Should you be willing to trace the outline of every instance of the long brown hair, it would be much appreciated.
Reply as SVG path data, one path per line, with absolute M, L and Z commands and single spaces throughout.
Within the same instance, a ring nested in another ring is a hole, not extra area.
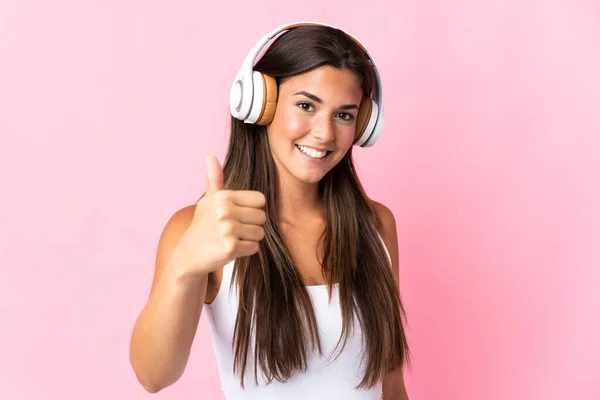
M 239 300 L 233 343 L 235 352 L 234 371 L 240 374 L 243 388 L 250 342 L 255 338 L 254 367 L 256 383 L 259 366 L 269 383 L 273 379 L 284 381 L 296 372 L 307 369 L 307 352 L 315 349 L 322 352 L 316 319 L 308 291 L 290 253 L 278 224 L 277 209 L 277 172 L 270 150 L 265 127 L 244 123 L 231 117 L 231 133 L 228 150 L 223 167 L 225 188 L 232 190 L 256 190 L 265 194 L 267 220 L 264 226 L 265 236 L 256 255 L 236 259 L 232 282 L 237 284 Z M 338 350 L 343 349 L 356 317 L 361 324 L 367 361 L 364 377 L 358 387 L 374 386 L 385 372 L 404 366 L 408 359 L 408 348 L 402 322 L 404 311 L 385 248 L 380 238 L 381 223 L 356 174 L 350 149 L 345 156 L 318 184 L 325 210 L 326 226 L 322 235 L 322 267 L 330 296 L 333 284 L 338 282 L 343 324 Z M 283 80 L 324 65 L 347 69 L 359 75 L 365 94 L 370 93 L 373 80 L 371 68 L 363 52 L 349 37 L 339 30 L 326 27 L 307 26 L 293 29 L 276 39 L 253 69 L 275 77 L 279 86 Z

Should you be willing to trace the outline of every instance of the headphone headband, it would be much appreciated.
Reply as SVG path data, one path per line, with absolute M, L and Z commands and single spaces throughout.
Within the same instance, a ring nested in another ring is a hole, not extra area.
M 361 137 L 356 144 L 362 146 L 369 146 L 373 144 L 380 134 L 383 123 L 383 100 L 381 80 L 379 73 L 373 58 L 364 45 L 355 37 L 344 30 L 335 26 L 323 23 L 310 21 L 299 21 L 292 23 L 284 24 L 273 29 L 256 42 L 250 50 L 244 60 L 235 78 L 231 89 L 230 104 L 230 110 L 232 115 L 237 119 L 246 120 L 250 114 L 251 110 L 253 106 L 252 102 L 253 96 L 247 95 L 261 89 L 253 85 L 253 70 L 254 64 L 258 56 L 268 43 L 280 33 L 304 26 L 318 26 L 327 27 L 340 30 L 350 37 L 362 50 L 367 58 L 372 68 L 375 79 L 375 93 L 370 95 L 377 106 L 376 126 L 372 126 L 372 134 Z

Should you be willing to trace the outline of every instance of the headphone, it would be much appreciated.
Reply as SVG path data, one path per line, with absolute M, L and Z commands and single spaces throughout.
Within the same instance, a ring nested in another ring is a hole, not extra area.
M 248 53 L 234 79 L 230 92 L 230 111 L 233 117 L 250 124 L 267 125 L 271 122 L 275 113 L 278 94 L 278 90 L 275 78 L 253 70 L 255 61 L 261 51 L 275 36 L 284 31 L 288 31 L 301 26 L 323 26 L 341 30 L 334 26 L 317 22 L 302 21 L 280 26 L 274 29 L 259 40 Z M 354 37 L 342 30 L 363 50 L 373 69 L 375 78 L 375 91 L 374 98 L 364 96 L 360 105 L 356 121 L 356 135 L 358 139 L 354 144 L 363 147 L 370 147 L 376 142 L 381 133 L 384 123 L 382 100 L 381 80 L 373 59 L 363 44 Z

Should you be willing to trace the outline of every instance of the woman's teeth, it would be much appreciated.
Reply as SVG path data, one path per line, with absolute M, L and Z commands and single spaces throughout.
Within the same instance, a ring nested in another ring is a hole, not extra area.
M 326 151 L 319 151 L 300 145 L 296 145 L 299 149 L 301 151 L 311 157 L 319 159 L 324 157 L 329 153 Z

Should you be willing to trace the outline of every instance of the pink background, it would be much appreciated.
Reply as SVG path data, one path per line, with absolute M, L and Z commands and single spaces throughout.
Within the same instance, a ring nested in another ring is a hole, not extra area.
M 253 41 L 278 24 L 301 19 L 325 21 L 349 29 L 370 48 L 383 73 L 387 126 L 377 146 L 355 151 L 361 177 L 371 196 L 392 208 L 398 223 L 402 291 L 410 319 L 409 335 L 415 363 L 406 378 L 411 400 L 600 399 L 600 243 L 600 138 L 600 10 L 597 2 L 580 0 L 392 1 L 383 2 L 301 1 L 216 2 L 203 6 L 200 1 L 45 1 L 3 0 L 0 4 L 0 259 L 0 399 L 219 399 L 219 382 L 205 322 L 202 318 L 190 363 L 181 381 L 153 397 L 136 382 L 127 356 L 132 326 L 149 293 L 158 236 L 173 211 L 196 200 L 206 184 L 203 157 L 212 151 L 222 160 L 227 139 L 228 85 Z

